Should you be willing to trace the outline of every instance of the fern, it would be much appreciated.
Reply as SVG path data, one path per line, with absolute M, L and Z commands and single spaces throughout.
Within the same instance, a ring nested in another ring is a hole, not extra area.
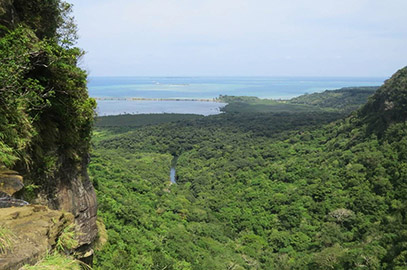
M 72 250 L 78 246 L 78 242 L 76 239 L 75 226 L 76 225 L 72 224 L 68 226 L 64 228 L 64 229 L 57 240 L 55 247 L 55 250 L 62 253 L 62 252 L 67 254 Z

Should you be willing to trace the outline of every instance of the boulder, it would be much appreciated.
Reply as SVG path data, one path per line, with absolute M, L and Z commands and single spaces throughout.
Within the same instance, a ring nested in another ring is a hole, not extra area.
M 11 234 L 12 244 L 7 252 L 0 254 L 0 269 L 5 270 L 10 270 L 19 269 L 26 264 L 34 264 L 46 254 L 50 250 L 54 247 L 61 232 L 68 226 L 74 223 L 74 218 L 72 214 L 60 211 L 51 210 L 45 206 L 33 205 L 16 208 L 14 207 L 0 209 L 0 228 L 6 228 Z
M 3 192 L 11 196 L 15 193 L 22 189 L 24 186 L 23 181 L 23 177 L 21 176 L 16 172 L 11 170 L 6 170 L 4 169 L 0 171 L 0 192 Z

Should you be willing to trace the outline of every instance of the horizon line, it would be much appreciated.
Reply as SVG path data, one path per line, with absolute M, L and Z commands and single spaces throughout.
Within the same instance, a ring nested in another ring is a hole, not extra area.
M 215 78 L 233 78 L 237 77 L 256 78 L 376 78 L 380 79 L 384 78 L 388 78 L 392 77 L 388 75 L 372 76 L 361 76 L 333 75 L 335 76 L 313 75 L 92 75 L 88 74 L 88 77 L 100 77 L 123 78 L 138 78 L 136 77 L 143 78 L 147 77 L 176 78 L 206 78 L 210 77 Z

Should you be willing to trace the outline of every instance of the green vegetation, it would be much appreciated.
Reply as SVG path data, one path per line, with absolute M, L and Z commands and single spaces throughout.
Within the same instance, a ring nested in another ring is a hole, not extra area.
M 301 96 L 290 100 L 290 103 L 298 104 L 302 104 L 314 106 L 321 108 L 329 108 L 334 109 L 339 111 L 350 112 L 355 110 L 366 103 L 369 97 L 374 94 L 378 87 L 349 87 L 336 90 L 327 90 L 321 93 L 315 93 Z
M 407 189 L 405 181 L 407 177 L 407 67 L 398 72 L 372 96 L 364 107 L 344 118 L 352 110 L 360 106 L 374 90 L 370 88 L 346 89 L 303 96 L 289 101 L 262 100 L 252 97 L 219 97 L 229 104 L 221 115 L 206 117 L 186 115 L 100 117 L 93 142 L 92 162 L 89 168 L 99 201 L 99 212 L 106 226 L 108 241 L 96 252 L 95 269 L 211 270 L 272 269 L 378 269 L 401 270 L 407 268 Z M 86 89 L 86 73 L 76 66 L 83 52 L 74 46 L 75 27 L 70 16 L 70 5 L 58 0 L 6 0 L 0 2 L 0 170 L 14 169 L 24 176 L 32 199 L 39 190 L 51 196 L 58 179 L 86 168 L 95 103 L 88 95 Z M 23 269 L 79 269 L 87 266 L 64 255 L 52 252 L 37 264 Z M 68 227 L 59 237 L 55 248 L 65 254 L 77 245 L 72 230 Z M 12 236 L 8 230 L 0 227 L 0 252 L 7 252 L 12 246 Z M 170 167 L 176 165 L 177 185 L 169 182 Z
M 229 113 L 252 113 L 291 112 L 303 112 L 322 111 L 319 107 L 307 105 L 308 104 L 296 104 L 289 101 L 283 100 L 261 99 L 254 97 L 230 96 L 220 96 L 219 100 L 228 104 L 221 110 Z
M 98 117 L 95 124 L 98 127 L 114 127 L 121 126 L 138 127 L 151 125 L 155 125 L 164 123 L 182 121 L 193 120 L 202 118 L 204 117 L 199 115 L 193 114 L 149 114 L 145 115 L 126 115 L 112 116 Z
M 62 253 L 66 253 L 68 254 L 78 246 L 78 242 L 76 239 L 75 229 L 75 225 L 71 223 L 71 225 L 65 227 L 62 231 L 58 238 L 55 246 L 55 250 Z
M 226 112 L 262 113 L 275 112 L 328 112 L 349 113 L 357 109 L 362 105 L 366 103 L 368 99 L 379 87 L 350 87 L 336 90 L 327 90 L 321 93 L 306 94 L 289 100 L 282 100 L 260 99 L 256 97 L 224 96 L 220 96 L 219 100 L 223 102 L 230 103 L 222 110 Z
M 368 128 L 370 132 L 374 132 L 380 136 L 382 136 L 390 125 L 397 122 L 403 122 L 407 120 L 407 89 L 405 86 L 407 83 L 407 69 L 405 68 L 399 71 L 388 80 L 385 83 L 360 111 L 359 116 L 361 119 L 361 124 L 368 124 Z
M 62 171 L 62 164 L 66 167 L 82 164 L 89 150 L 91 129 L 94 115 L 95 100 L 88 98 L 86 84 L 86 73 L 76 66 L 83 52 L 79 49 L 73 46 L 75 38 L 75 27 L 70 16 L 71 6 L 59 0 L 44 1 L 40 0 L 0 1 L 0 167 L 14 168 L 21 173 L 29 184 L 35 184 L 44 187 L 52 184 L 56 175 Z
M 2 254 L 6 253 L 12 249 L 13 247 L 13 238 L 14 236 L 12 232 L 8 229 L 4 227 L 0 226 L 0 254 Z
M 91 269 L 90 266 L 75 258 L 75 250 L 78 246 L 77 235 L 74 222 L 69 224 L 63 224 L 63 227 L 57 236 L 55 245 L 53 245 L 52 250 L 47 251 L 44 257 L 39 260 L 35 265 L 25 265 L 21 270 L 43 270 L 47 269 L 54 270 L 84 270 Z
M 77 260 L 74 260 L 73 258 L 57 253 L 51 253 L 53 254 L 48 254 L 41 260 L 36 264 L 32 266 L 25 265 L 22 269 L 23 270 L 76 270 L 91 269 L 90 267 Z
M 348 106 L 343 105 L 318 111 L 265 113 L 235 112 L 185 121 L 164 123 L 159 125 L 130 127 L 123 123 L 114 128 L 98 127 L 90 168 L 90 172 L 98 194 L 100 213 L 106 225 L 109 237 L 107 244 L 96 255 L 96 269 L 342 269 L 405 269 L 407 264 L 406 245 L 407 220 L 405 216 L 407 201 L 407 190 L 405 185 L 407 157 L 407 126 L 402 109 L 403 96 L 407 88 L 405 68 L 397 73 L 371 98 L 365 107 L 345 118 L 339 109 Z M 173 156 L 178 157 L 176 167 L 177 184 L 171 184 L 168 177 Z M 386 123 L 376 109 L 377 104 L 394 104 L 384 107 Z M 338 104 L 348 104 L 340 99 Z M 378 128 L 374 123 L 383 123 Z M 342 95 L 345 100 L 350 96 Z

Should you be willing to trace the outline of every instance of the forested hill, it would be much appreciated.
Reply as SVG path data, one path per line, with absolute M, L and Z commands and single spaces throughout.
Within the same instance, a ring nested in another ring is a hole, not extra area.
M 336 90 L 327 90 L 321 93 L 316 93 L 303 95 L 299 97 L 291 99 L 290 102 L 296 104 L 305 104 L 315 106 L 322 108 L 331 108 L 348 112 L 352 111 L 358 108 L 366 103 L 368 98 L 376 92 L 379 87 L 349 87 Z
M 397 122 L 403 122 L 407 120 L 407 67 L 405 67 L 392 76 L 375 94 L 363 108 L 359 112 L 358 116 L 363 124 L 368 124 L 368 129 L 375 132 L 381 136 L 391 124 Z
M 404 97 L 407 88 L 405 67 L 387 81 L 361 109 L 340 120 L 330 121 L 325 111 L 278 113 L 225 113 L 221 115 L 149 126 L 120 129 L 98 128 L 90 170 L 97 189 L 101 212 L 108 230 L 109 241 L 103 250 L 96 253 L 98 269 L 192 269 L 196 270 L 217 269 L 384 269 L 401 270 L 407 267 L 407 222 L 405 214 L 407 210 L 407 128 L 405 115 L 407 103 Z M 169 185 L 169 172 L 174 155 L 178 156 L 176 167 L 176 184 Z M 312 115 L 318 115 L 320 121 L 308 121 Z
M 279 112 L 334 112 L 347 114 L 359 108 L 366 103 L 369 97 L 374 94 L 378 87 L 350 87 L 334 90 L 327 90 L 320 93 L 306 94 L 287 100 L 260 99 L 256 97 L 232 96 L 220 96 L 218 99 L 229 104 L 222 110 L 226 112 L 243 112 L 247 113 L 252 112 L 256 113 Z

